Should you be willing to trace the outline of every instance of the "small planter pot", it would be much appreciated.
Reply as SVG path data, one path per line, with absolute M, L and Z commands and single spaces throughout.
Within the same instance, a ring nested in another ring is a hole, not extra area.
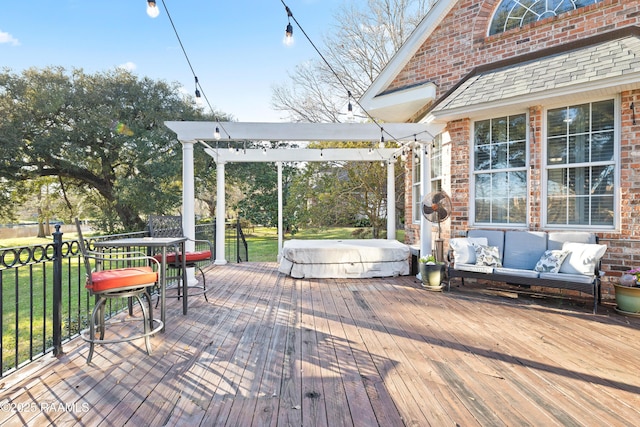
M 444 277 L 445 265 L 443 264 L 427 264 L 421 263 L 419 267 L 423 285 L 426 289 L 435 291 L 439 291 L 443 289 L 442 281 Z
M 640 287 L 631 287 L 619 285 L 614 283 L 615 293 L 617 306 L 616 311 L 622 314 L 633 316 L 640 316 Z

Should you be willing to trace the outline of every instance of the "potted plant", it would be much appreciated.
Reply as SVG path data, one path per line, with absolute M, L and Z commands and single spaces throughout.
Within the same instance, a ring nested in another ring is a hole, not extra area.
M 640 316 L 640 268 L 636 268 L 628 271 L 621 277 L 619 283 L 614 283 L 615 293 L 617 306 L 616 311 L 623 314 L 635 316 Z
M 439 263 L 433 255 L 432 255 L 419 258 L 419 268 L 423 287 L 430 290 L 436 290 L 438 291 L 442 289 L 442 281 L 444 277 L 445 267 L 444 261 Z

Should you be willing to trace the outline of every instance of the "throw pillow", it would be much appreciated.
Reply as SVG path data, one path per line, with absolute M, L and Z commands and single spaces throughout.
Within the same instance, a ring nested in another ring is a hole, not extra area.
M 569 251 L 559 250 L 546 250 L 539 260 L 534 268 L 534 270 L 539 272 L 558 273 L 565 259 L 569 253 Z
M 473 244 L 476 254 L 476 265 L 488 266 L 498 268 L 502 267 L 500 256 L 499 248 L 495 246 L 490 246 L 477 244 Z
M 593 275 L 596 267 L 606 251 L 607 247 L 606 245 L 565 242 L 562 248 L 563 250 L 570 251 L 560 269 L 560 273 L 576 274 Z
M 473 244 L 475 243 L 483 245 L 487 245 L 488 243 L 487 238 L 483 237 L 477 238 L 454 238 L 450 239 L 450 247 L 453 251 L 454 259 L 454 264 L 476 264 L 476 253 Z

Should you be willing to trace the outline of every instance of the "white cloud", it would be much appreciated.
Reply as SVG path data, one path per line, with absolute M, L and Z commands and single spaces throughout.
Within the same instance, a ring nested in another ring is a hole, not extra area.
M 125 63 L 120 65 L 116 68 L 120 68 L 129 71 L 134 71 L 137 67 L 137 65 L 135 63 L 131 62 L 127 62 Z
M 4 44 L 5 43 L 10 44 L 14 46 L 18 46 L 20 44 L 19 41 L 10 34 L 9 33 L 0 31 L 0 44 Z

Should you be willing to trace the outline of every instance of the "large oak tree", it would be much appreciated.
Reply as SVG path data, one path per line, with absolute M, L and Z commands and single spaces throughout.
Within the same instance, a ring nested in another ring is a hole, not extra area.
M 22 181 L 35 180 L 41 177 L 55 177 L 64 191 L 73 191 L 83 196 L 83 203 L 78 203 L 75 210 L 85 206 L 97 213 L 104 231 L 139 230 L 143 228 L 145 214 L 169 211 L 179 206 L 181 198 L 181 147 L 174 134 L 163 125 L 164 120 L 195 120 L 207 118 L 179 91 L 179 85 L 143 78 L 121 69 L 89 75 L 80 69 L 68 71 L 59 66 L 43 69 L 27 69 L 19 75 L 4 69 L 0 76 L 0 180 L 5 188 L 12 188 Z M 77 211 L 71 215 L 84 214 Z

